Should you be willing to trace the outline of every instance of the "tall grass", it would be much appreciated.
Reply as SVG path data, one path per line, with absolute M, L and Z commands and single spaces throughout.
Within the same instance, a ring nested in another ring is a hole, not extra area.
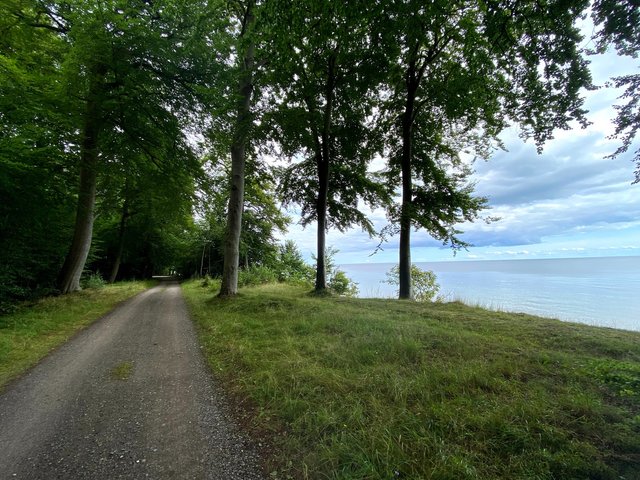
M 244 289 L 236 300 L 218 300 L 212 291 L 192 282 L 183 287 L 212 371 L 226 381 L 233 394 L 251 406 L 254 427 L 270 435 L 274 453 L 271 465 L 273 478 L 365 479 L 640 479 L 640 334 L 582 326 L 518 314 L 492 312 L 455 303 L 420 304 L 390 300 L 308 297 L 303 289 L 280 284 Z
M 88 288 L 83 291 L 62 296 L 44 298 L 32 305 L 24 305 L 19 307 L 12 313 L 0 316 L 0 389 L 9 381 L 35 364 L 50 351 L 63 343 L 80 329 L 102 316 L 122 301 L 148 288 L 154 282 L 123 282 L 94 289 Z

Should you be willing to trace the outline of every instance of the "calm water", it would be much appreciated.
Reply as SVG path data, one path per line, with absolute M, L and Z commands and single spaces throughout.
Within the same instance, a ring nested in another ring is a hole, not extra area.
M 608 257 L 601 258 L 482 261 L 470 261 L 418 263 L 419 268 L 433 270 L 436 274 L 441 287 L 440 294 L 447 300 L 460 300 L 468 304 L 509 311 L 520 312 L 601 326 L 640 331 L 640 257 Z M 348 276 L 358 283 L 361 297 L 391 297 L 395 295 L 395 287 L 383 283 L 392 263 L 340 265 Z

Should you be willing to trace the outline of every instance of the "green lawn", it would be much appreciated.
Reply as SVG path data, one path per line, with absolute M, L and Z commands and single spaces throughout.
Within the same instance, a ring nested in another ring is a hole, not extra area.
M 182 286 L 197 326 L 212 371 L 227 383 L 232 394 L 251 411 L 253 428 L 272 438 L 272 478 L 411 479 L 640 479 L 640 334 L 564 323 L 520 314 L 498 313 L 453 303 L 420 304 L 400 301 L 309 297 L 298 286 L 274 285 L 244 289 L 236 300 L 215 299 L 215 290 L 192 281 Z
M 154 282 L 123 282 L 96 289 L 89 289 L 63 296 L 43 298 L 34 305 L 21 307 L 14 313 L 0 316 L 0 389 L 10 380 L 34 365 L 49 352 L 66 341 L 75 333 L 111 310 L 120 302 L 148 288 Z

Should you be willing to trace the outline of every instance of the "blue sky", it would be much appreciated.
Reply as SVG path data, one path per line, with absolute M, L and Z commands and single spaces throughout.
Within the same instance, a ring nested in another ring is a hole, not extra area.
M 542 154 L 538 156 L 534 144 L 520 140 L 517 129 L 506 130 L 502 136 L 508 151 L 499 151 L 490 160 L 477 162 L 473 179 L 476 183 L 476 192 L 489 198 L 491 209 L 487 213 L 501 219 L 488 225 L 483 222 L 459 225 L 465 233 L 462 238 L 475 246 L 466 251 L 459 251 L 456 256 L 422 231 L 412 233 L 412 262 L 431 261 L 581 257 L 640 255 L 640 184 L 632 185 L 634 178 L 633 152 L 637 149 L 638 139 L 628 153 L 614 159 L 604 158 L 618 147 L 619 141 L 606 138 L 613 133 L 614 105 L 622 92 L 608 87 L 585 93 L 588 118 L 592 123 L 588 128 L 557 132 L 555 138 L 547 143 Z M 370 256 L 379 242 L 357 229 L 344 233 L 329 231 L 327 242 L 340 251 L 335 260 L 340 264 L 376 262 L 397 262 L 397 237 L 383 245 L 383 251 Z M 609 53 L 590 58 L 595 85 L 602 85 L 613 76 L 638 72 L 640 61 Z M 307 259 L 315 252 L 316 225 L 311 225 L 305 229 L 293 224 L 283 238 L 294 239 Z M 371 216 L 378 230 L 386 224 L 384 211 L 372 211 Z

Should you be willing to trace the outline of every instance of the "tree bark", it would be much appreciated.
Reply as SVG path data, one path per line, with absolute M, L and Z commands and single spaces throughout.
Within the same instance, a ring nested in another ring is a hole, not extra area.
M 316 154 L 316 159 L 318 178 L 318 194 L 316 206 L 317 212 L 317 257 L 315 291 L 319 293 L 326 291 L 326 247 L 327 213 L 331 156 L 331 129 L 336 78 L 336 62 L 337 52 L 333 52 L 329 59 L 327 71 L 327 81 L 325 94 L 326 100 L 323 116 L 322 141 L 320 155 Z
M 204 243 L 201 257 L 201 262 L 199 276 L 201 278 L 203 277 L 203 273 L 204 259 L 205 255 L 206 243 Z
M 239 99 L 234 136 L 231 148 L 232 171 L 231 178 L 231 189 L 228 207 L 224 254 L 223 272 L 219 297 L 232 296 L 237 294 L 239 259 L 239 249 L 244 201 L 245 159 L 245 150 L 249 135 L 251 120 L 251 100 L 253 89 L 254 42 L 250 39 L 245 50 L 240 68 L 239 93 Z M 254 22 L 253 8 L 256 1 L 250 0 L 247 4 L 243 25 L 242 38 L 250 30 Z
M 72 243 L 58 278 L 59 290 L 64 294 L 75 291 L 80 290 L 80 280 L 91 245 L 94 217 L 98 161 L 98 138 L 101 125 L 99 98 L 98 91 L 101 78 L 93 79 L 88 98 L 84 120 L 83 139 L 81 144 L 80 177 L 78 202 Z
M 318 194 L 316 206 L 317 210 L 317 259 L 315 289 L 316 292 L 322 292 L 326 290 L 326 241 L 327 219 L 328 188 L 329 168 L 329 164 L 321 156 L 317 158 L 317 168 L 319 185 L 318 186 Z
M 122 210 L 118 236 L 118 247 L 116 255 L 112 269 L 109 279 L 109 283 L 114 283 L 118 274 L 120 266 L 124 248 L 124 239 L 126 226 L 126 222 L 129 216 L 128 203 L 128 199 L 125 195 L 125 197 Z M 125 187 L 125 192 L 127 190 Z
M 411 256 L 410 239 L 411 235 L 412 181 L 411 163 L 412 159 L 412 134 L 416 94 L 418 82 L 416 75 L 416 63 L 411 61 L 406 76 L 406 94 L 405 110 L 402 117 L 402 146 L 401 165 L 402 187 L 402 197 L 400 225 L 399 260 L 399 299 L 413 299 L 411 272 Z

